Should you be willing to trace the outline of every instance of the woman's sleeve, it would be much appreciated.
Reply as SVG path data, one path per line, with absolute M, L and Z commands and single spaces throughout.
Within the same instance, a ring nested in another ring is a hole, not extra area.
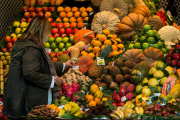
M 58 76 L 62 76 L 63 70 L 64 72 L 65 64 L 64 63 L 56 62 L 53 61 L 54 67 L 55 65 L 56 72 Z
M 39 50 L 36 48 L 30 47 L 25 53 L 23 56 L 22 61 L 22 68 L 23 76 L 27 82 L 28 82 L 33 85 L 46 89 L 49 89 L 52 81 L 52 76 L 47 74 L 43 74 L 39 72 L 41 68 L 40 67 L 40 54 L 41 54 Z

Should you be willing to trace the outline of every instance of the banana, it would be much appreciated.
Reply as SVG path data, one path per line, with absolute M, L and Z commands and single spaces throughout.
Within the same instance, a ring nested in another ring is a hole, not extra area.
M 58 114 L 58 117 L 60 117 L 65 114 L 65 110 L 63 109 L 61 109 Z
M 119 117 L 114 114 L 109 115 L 113 118 L 111 119 L 121 119 Z
M 80 111 L 79 111 L 75 113 L 74 116 L 79 116 L 83 113 Z
M 64 109 L 67 111 L 71 111 L 71 107 L 72 108 L 70 104 L 68 103 L 64 105 Z
M 73 107 L 75 107 L 80 106 L 78 104 L 73 102 L 69 102 L 69 104 Z
M 71 109 L 71 114 L 73 114 L 77 112 L 78 111 L 80 111 L 80 107 L 78 106 L 79 107 L 75 107 Z

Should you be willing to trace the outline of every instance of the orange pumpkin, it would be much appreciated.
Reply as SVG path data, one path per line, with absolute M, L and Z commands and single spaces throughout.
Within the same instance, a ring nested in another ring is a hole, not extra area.
M 135 34 L 138 29 L 142 29 L 145 24 L 147 24 L 147 20 L 145 19 L 143 15 L 134 13 L 131 13 L 129 14 L 122 19 L 121 22 L 118 27 L 119 27 L 119 30 L 121 34 L 121 37 L 125 38 L 129 38 L 134 34 Z
M 87 56 L 83 56 L 78 58 L 80 59 L 79 66 L 79 71 L 83 73 L 87 72 L 90 68 L 93 62 L 93 59 L 91 57 Z
M 24 0 L 25 7 L 26 6 L 31 7 L 35 6 L 36 2 L 36 0 Z
M 44 5 L 44 3 L 50 3 L 50 0 L 38 0 L 38 5 Z
M 51 0 L 51 4 L 52 6 L 55 5 L 59 5 L 63 3 L 63 0 Z
M 133 13 L 142 14 L 145 18 L 149 18 L 151 14 L 151 13 L 148 7 L 146 6 L 139 6 L 135 8 L 134 8 L 132 12 Z
M 94 33 L 90 30 L 88 29 L 83 29 L 79 30 L 75 33 L 74 38 L 74 43 L 76 43 L 80 41 L 84 41 L 86 45 L 87 44 L 90 44 L 91 42 L 95 37 Z

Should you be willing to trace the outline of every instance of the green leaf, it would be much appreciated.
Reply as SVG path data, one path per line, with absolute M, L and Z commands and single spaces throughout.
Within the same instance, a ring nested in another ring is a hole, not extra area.
M 103 90 L 103 96 L 106 97 L 111 97 L 113 95 L 113 91 L 109 90 Z
M 6 31 L 6 36 L 10 36 L 11 34 L 11 32 L 10 31 Z
M 72 119 L 73 119 L 73 117 L 69 112 L 68 110 L 64 115 L 61 116 L 61 118 Z
M 87 103 L 87 99 L 83 99 L 85 100 L 79 100 L 77 101 L 81 103 L 81 105 L 86 105 Z
M 76 92 L 75 95 L 77 95 L 83 99 L 85 95 L 85 93 L 80 91 Z
M 152 96 L 151 101 L 154 102 L 158 100 L 158 96 L 154 97 L 153 98 Z
M 4 41 L 0 41 L 0 45 L 2 48 L 6 47 L 6 42 Z

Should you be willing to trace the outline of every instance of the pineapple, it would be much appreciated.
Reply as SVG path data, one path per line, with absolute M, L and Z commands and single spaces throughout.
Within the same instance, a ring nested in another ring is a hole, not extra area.
M 99 78 L 101 75 L 103 71 L 104 67 L 103 65 L 97 65 L 97 60 L 95 60 L 91 66 L 89 70 L 89 76 L 92 77 Z M 108 57 L 109 54 L 112 50 L 112 46 L 109 45 L 105 46 L 105 48 L 101 51 L 100 49 L 99 56 L 100 57 L 104 57 L 104 59 Z

